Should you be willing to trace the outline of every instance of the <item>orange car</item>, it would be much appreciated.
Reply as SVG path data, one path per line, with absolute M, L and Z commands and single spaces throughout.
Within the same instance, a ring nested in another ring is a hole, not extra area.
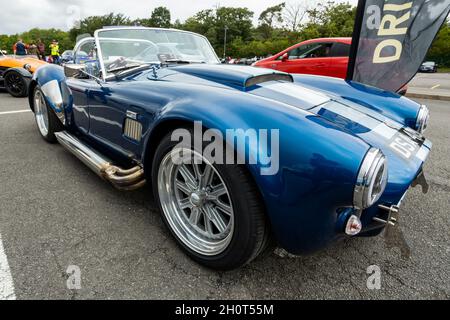
M 28 86 L 33 74 L 37 69 L 39 67 L 47 63 L 40 60 L 33 56 L 19 56 L 5 55 L 1 49 L 0 51 L 0 88 L 5 88 L 13 97 L 24 97 L 28 95 Z

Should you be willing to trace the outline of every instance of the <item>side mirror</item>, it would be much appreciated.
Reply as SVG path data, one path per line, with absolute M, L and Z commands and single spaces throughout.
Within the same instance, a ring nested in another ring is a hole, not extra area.
M 290 54 L 286 53 L 282 55 L 281 61 L 284 62 L 288 61 L 289 59 L 289 55 Z
M 87 77 L 86 72 L 86 67 L 85 65 L 75 64 L 68 64 L 64 65 L 64 73 L 67 78 L 85 78 Z

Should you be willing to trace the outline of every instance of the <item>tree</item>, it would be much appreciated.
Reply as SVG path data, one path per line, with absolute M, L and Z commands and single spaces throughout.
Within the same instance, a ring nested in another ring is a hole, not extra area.
M 427 55 L 427 60 L 436 61 L 440 66 L 450 67 L 450 23 L 448 20 L 442 27 L 437 36 L 430 50 Z
M 42 29 L 34 28 L 27 32 L 21 34 L 21 38 L 23 39 L 25 43 L 30 43 L 34 42 L 35 44 L 38 39 L 41 39 L 46 46 L 46 54 L 49 55 L 50 51 L 49 46 L 52 40 L 58 40 L 60 48 L 60 53 L 66 50 L 69 50 L 73 48 L 75 44 L 75 42 L 71 40 L 68 33 L 64 31 L 56 29 Z
M 274 6 L 268 8 L 261 13 L 259 19 L 259 25 L 258 30 L 264 39 L 268 39 L 272 37 L 274 29 L 283 23 L 283 15 L 282 13 L 285 8 L 286 3 L 281 3 L 281 4 Z
M 341 4 L 337 4 L 333 1 L 330 1 L 324 4 L 319 4 L 313 9 L 307 11 L 309 21 L 303 27 L 301 31 L 302 38 L 308 39 L 320 37 L 352 37 L 356 13 L 356 8 L 347 3 Z
M 17 34 L 15 35 L 0 35 L 0 50 L 4 50 L 11 54 L 13 46 L 16 43 L 19 37 L 19 35 Z
M 150 22 L 149 20 L 150 24 L 151 27 L 166 28 L 170 28 L 171 26 L 171 13 L 169 9 L 163 6 L 161 6 L 154 9 L 151 15 Z
M 294 3 L 288 3 L 285 7 L 283 13 L 283 18 L 285 22 L 285 25 L 288 30 L 292 32 L 297 32 L 299 29 L 302 22 L 307 18 L 308 12 L 311 7 L 311 1 L 308 2 L 305 0 Z
M 93 36 L 94 32 L 98 29 L 100 29 L 106 26 L 128 26 L 134 24 L 128 17 L 122 14 L 117 14 L 112 13 L 102 16 L 91 16 L 81 20 L 79 24 L 79 28 L 72 28 L 69 32 L 71 40 L 76 41 L 77 36 L 83 34 L 89 34 Z
M 240 38 L 244 41 L 250 41 L 253 37 L 254 31 L 252 21 L 253 13 L 246 8 L 220 7 L 216 9 L 212 9 L 202 10 L 192 17 L 188 18 L 183 26 L 183 29 L 201 34 L 207 37 L 218 53 L 222 53 L 224 41 L 225 41 L 225 28 L 227 28 L 227 43 L 231 43 L 235 38 Z

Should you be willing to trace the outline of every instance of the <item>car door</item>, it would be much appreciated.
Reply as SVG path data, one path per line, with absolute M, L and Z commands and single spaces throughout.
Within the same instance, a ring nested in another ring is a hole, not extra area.
M 345 79 L 347 75 L 347 71 L 348 67 L 350 50 L 350 44 L 343 43 L 339 42 L 334 42 L 331 48 L 331 55 L 329 72 L 329 76 L 334 77 Z
M 90 126 L 89 135 L 97 141 L 114 152 L 125 158 L 135 158 L 135 155 L 139 153 L 141 145 L 142 131 L 142 125 L 139 121 L 139 116 L 143 114 L 142 108 L 133 105 L 128 99 L 124 98 L 117 83 L 114 81 L 99 84 L 95 87 L 90 89 L 88 98 L 90 119 Z M 126 134 L 126 126 L 134 125 L 136 135 L 132 137 Z
M 84 76 L 80 78 L 70 78 L 66 80 L 66 82 L 71 91 L 73 99 L 73 112 L 72 123 L 82 134 L 88 134 L 90 124 L 88 99 L 89 90 L 97 84 L 94 79 L 88 76 Z M 78 44 L 74 51 L 74 64 L 85 64 L 87 60 L 87 52 L 93 52 L 95 49 L 95 42 L 93 38 L 88 38 Z
M 316 75 L 328 75 L 331 61 L 330 55 L 331 45 L 330 43 L 312 43 L 301 45 L 288 52 L 288 59 L 283 61 L 282 57 L 278 58 L 282 61 L 277 66 L 277 70 L 278 70 L 290 73 L 311 74 Z

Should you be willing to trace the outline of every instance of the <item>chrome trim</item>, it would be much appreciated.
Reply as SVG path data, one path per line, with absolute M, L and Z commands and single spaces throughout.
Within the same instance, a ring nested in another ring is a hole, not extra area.
M 64 124 L 65 124 L 65 117 L 63 105 L 63 99 L 59 85 L 58 81 L 56 80 L 52 80 L 41 86 L 41 89 L 45 96 L 52 106 L 55 113 L 59 120 Z
M 128 118 L 125 119 L 124 130 L 124 135 L 129 138 L 136 141 L 141 141 L 142 135 L 142 125 L 138 121 Z
M 134 190 L 144 186 L 146 183 L 144 172 L 141 166 L 136 166 L 130 169 L 123 169 L 112 164 L 111 161 L 69 133 L 64 131 L 55 133 L 56 138 L 61 145 L 73 154 L 98 175 L 110 183 L 116 188 L 120 190 Z
M 421 105 L 416 122 L 416 129 L 419 133 L 423 134 L 426 130 L 428 126 L 429 116 L 430 118 L 430 113 L 428 107 L 425 105 Z
M 373 217 L 373 221 L 383 224 L 387 226 L 388 225 L 395 227 L 397 225 L 399 218 L 398 220 L 398 216 L 400 209 L 399 205 L 394 205 L 390 207 L 388 207 L 384 205 L 379 205 L 379 209 L 388 212 L 388 216 L 387 220 L 382 219 L 378 217 Z
M 353 200 L 355 208 L 361 210 L 367 209 L 379 200 L 386 188 L 388 177 L 388 172 L 387 159 L 381 151 L 381 150 L 375 148 L 371 148 L 364 159 L 360 169 L 354 191 L 354 198 Z M 375 186 L 377 176 L 379 176 L 380 170 L 383 170 L 382 176 L 380 181 L 380 185 Z M 378 187 L 380 191 L 375 195 L 373 193 L 375 187 Z
M 37 125 L 40 132 L 42 136 L 47 137 L 48 135 L 49 122 L 47 105 L 44 97 L 40 90 L 36 89 L 35 88 L 34 97 L 34 112 Z

